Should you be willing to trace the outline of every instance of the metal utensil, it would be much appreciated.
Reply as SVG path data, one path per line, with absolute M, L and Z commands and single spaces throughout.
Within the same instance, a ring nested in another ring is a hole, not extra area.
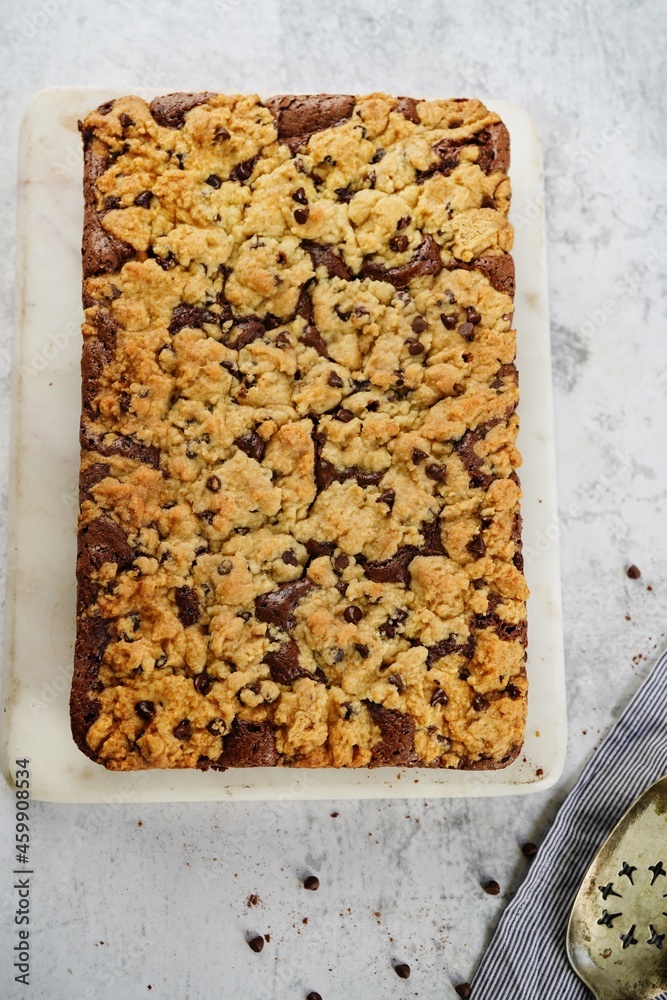
M 567 954 L 573 969 L 599 1000 L 651 1000 L 667 990 L 667 775 L 640 796 L 624 815 L 600 849 L 587 872 L 574 902 L 567 927 Z

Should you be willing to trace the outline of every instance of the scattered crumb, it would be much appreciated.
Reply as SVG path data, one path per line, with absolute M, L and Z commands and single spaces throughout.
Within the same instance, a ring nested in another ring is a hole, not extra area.
M 628 613 L 627 615 L 626 613 L 625 618 L 627 621 L 631 621 L 631 617 Z
M 270 934 L 265 934 L 264 937 L 266 942 L 269 943 L 270 941 Z
M 538 768 L 536 771 L 536 776 L 539 777 L 543 776 L 544 772 L 545 771 L 541 768 Z
M 140 820 L 138 821 L 137 822 L 137 826 L 141 827 L 143 826 L 143 822 Z
M 339 815 L 339 813 L 337 812 L 333 812 L 329 815 L 333 818 L 337 818 Z
M 305 925 L 309 924 L 308 923 L 308 919 L 310 918 L 305 917 L 303 918 L 302 919 L 302 923 Z
M 637 579 L 641 577 L 641 572 L 636 565 L 633 564 L 628 567 L 626 571 L 627 575 L 630 579 Z
M 253 893 L 253 894 L 249 895 L 246 902 L 247 907 L 250 908 L 256 906 L 261 903 L 261 899 L 258 895 Z

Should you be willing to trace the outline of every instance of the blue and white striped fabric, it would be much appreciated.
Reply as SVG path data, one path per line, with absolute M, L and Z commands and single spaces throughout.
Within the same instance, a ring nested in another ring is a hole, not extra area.
M 513 902 L 507 907 L 472 984 L 471 1000 L 588 1000 L 592 995 L 569 967 L 565 947 L 566 926 L 574 898 L 594 854 L 623 813 L 648 786 L 667 772 L 667 656 L 666 652 L 595 754 L 561 808 Z

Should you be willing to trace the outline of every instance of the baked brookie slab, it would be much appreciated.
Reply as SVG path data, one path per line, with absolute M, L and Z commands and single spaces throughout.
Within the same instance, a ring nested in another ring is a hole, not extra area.
M 416 100 L 382 94 L 260 98 L 201 93 L 111 100 L 80 124 L 85 151 L 84 302 L 77 638 L 71 708 L 73 735 L 84 754 L 112 769 L 251 766 L 354 767 L 372 766 L 503 767 L 522 745 L 526 708 L 526 585 L 522 571 L 516 411 L 518 394 L 513 313 L 508 134 L 500 119 L 475 100 Z

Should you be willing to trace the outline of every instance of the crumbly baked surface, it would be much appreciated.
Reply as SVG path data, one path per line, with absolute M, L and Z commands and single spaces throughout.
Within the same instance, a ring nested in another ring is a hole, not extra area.
M 80 123 L 85 153 L 84 302 L 77 640 L 71 706 L 73 737 L 88 756 L 112 769 L 281 765 L 313 767 L 416 766 L 488 768 L 507 765 L 522 745 L 526 706 L 526 590 L 522 562 L 515 350 L 507 129 L 477 100 L 419 101 L 382 94 L 260 98 L 200 93 L 109 101 Z

